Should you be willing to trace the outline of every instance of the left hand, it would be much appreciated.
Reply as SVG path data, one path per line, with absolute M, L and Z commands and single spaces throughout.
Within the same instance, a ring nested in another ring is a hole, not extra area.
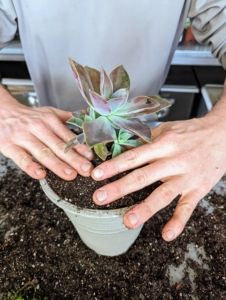
M 125 195 L 141 189 L 159 180 L 164 183 L 154 191 L 142 202 L 138 204 L 125 214 L 124 219 L 124 224 L 130 228 L 135 228 L 142 224 L 159 211 L 171 203 L 176 196 L 181 195 L 173 215 L 164 227 L 162 231 L 163 240 L 170 241 L 176 238 L 183 230 L 192 213 L 200 200 L 205 196 L 224 174 L 226 170 L 226 124 L 223 117 L 221 122 L 218 116 L 211 113 L 202 118 L 183 121 L 167 122 L 154 129 L 152 133 L 153 137 L 153 142 L 125 152 L 117 157 L 103 163 L 92 171 L 91 176 L 96 180 L 102 180 L 113 176 L 124 171 L 134 169 L 131 173 L 112 183 L 108 184 L 96 191 L 93 196 L 94 202 L 99 205 L 104 205 L 116 200 Z

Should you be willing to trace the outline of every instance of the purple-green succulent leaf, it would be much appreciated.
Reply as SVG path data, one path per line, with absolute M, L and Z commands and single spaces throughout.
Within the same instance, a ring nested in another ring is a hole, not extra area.
M 113 93 L 111 98 L 122 98 L 127 100 L 129 95 L 129 89 L 127 88 L 122 88 L 118 90 Z
M 73 116 L 84 120 L 84 116 L 90 112 L 86 109 L 82 109 L 80 110 L 74 111 L 72 114 Z
M 114 143 L 112 146 L 111 150 L 112 154 L 112 158 L 113 157 L 120 155 L 122 152 L 122 148 L 118 143 Z
M 126 141 L 134 136 L 134 133 L 129 132 L 129 131 L 124 129 L 120 129 L 118 135 L 118 139 L 119 143 L 121 141 Z
M 100 74 L 99 70 L 95 69 L 96 68 L 91 68 L 87 66 L 84 67 L 84 68 L 89 75 L 89 77 L 92 83 L 93 89 L 96 92 L 100 94 Z
M 93 109 L 101 115 L 106 115 L 106 116 L 110 114 L 111 113 L 111 109 L 110 105 L 106 99 L 95 92 L 94 91 L 90 91 L 90 97 L 93 107 Z
M 90 122 L 94 120 L 89 116 L 89 115 L 85 115 L 84 118 L 84 122 Z
M 122 65 L 121 65 L 112 70 L 112 71 L 110 74 L 110 78 L 113 84 L 113 92 L 114 92 L 120 89 L 125 88 L 129 90 L 130 88 L 130 80 L 129 76 L 127 72 Z
M 99 158 L 100 156 L 101 160 L 105 161 L 107 158 L 109 154 L 109 152 L 106 145 L 103 143 L 99 143 L 101 144 L 96 144 L 94 147 L 94 151 L 98 156 Z
M 146 126 L 148 125 L 142 123 L 139 119 L 135 118 L 129 119 L 125 119 L 121 117 L 112 115 L 109 118 L 116 128 L 122 128 L 127 130 L 131 132 L 135 135 L 141 138 L 147 142 L 151 142 L 151 132 L 149 126 Z
M 123 108 L 118 111 L 117 114 L 118 115 L 124 116 L 129 118 L 134 117 L 156 113 L 160 111 L 160 110 L 168 107 L 172 104 L 171 103 L 165 99 L 161 98 L 157 99 L 156 97 L 148 96 L 139 96 L 128 100 L 127 104 L 123 106 Z
M 77 140 L 79 143 L 80 144 L 84 144 L 85 140 L 85 137 L 83 133 L 82 133 L 77 136 Z
M 95 111 L 93 108 L 89 107 L 89 115 L 92 120 L 94 120 L 96 118 Z
M 84 134 L 82 133 L 78 135 L 71 139 L 66 145 L 64 151 L 65 153 L 74 146 L 76 145 L 83 144 L 84 144 Z
M 82 118 L 74 117 L 74 116 L 72 117 L 68 120 L 65 122 L 68 124 L 79 127 L 79 128 L 83 128 L 82 127 L 84 120 L 80 119 Z
M 106 117 L 102 116 L 101 116 L 96 119 L 92 121 L 87 123 L 83 123 L 83 130 L 85 137 L 86 144 L 90 147 L 92 147 L 96 145 L 96 144 L 105 143 L 111 142 L 117 139 L 115 130 L 112 125 Z
M 120 140 L 120 145 L 122 145 L 132 147 L 137 147 L 142 145 L 143 144 L 140 140 L 136 139 L 136 140 L 134 139 L 130 139 L 132 140 L 123 141 L 125 142 L 121 141 Z
M 139 118 L 142 123 L 149 124 L 157 121 L 158 119 L 158 115 L 157 113 L 153 113 L 151 114 L 138 116 L 135 118 Z
M 100 92 L 102 96 L 106 98 L 110 98 L 112 95 L 113 91 L 113 87 L 112 82 L 110 78 L 107 74 L 103 68 L 101 69 L 100 78 Z
M 81 94 L 86 101 L 88 105 L 92 105 L 91 104 L 89 93 L 90 90 L 94 90 L 91 79 L 90 80 L 89 74 L 86 69 L 75 61 L 71 59 L 69 59 L 70 64 L 74 74 L 79 89 Z
M 122 108 L 127 102 L 129 94 L 129 90 L 127 89 L 120 89 L 115 93 L 113 94 L 111 99 L 108 101 L 111 107 L 113 113 L 114 112 L 115 112 Z

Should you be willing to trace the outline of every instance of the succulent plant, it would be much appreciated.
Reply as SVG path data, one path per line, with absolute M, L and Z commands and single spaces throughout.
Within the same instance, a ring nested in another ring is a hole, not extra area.
M 66 149 L 78 144 L 85 143 L 91 148 L 93 148 L 95 152 L 103 161 L 110 155 L 115 156 L 129 148 L 138 146 L 144 143 L 151 142 L 151 134 L 150 127 L 141 118 L 155 114 L 162 109 L 171 106 L 168 101 L 158 96 L 139 96 L 129 99 L 130 79 L 128 74 L 122 65 L 117 67 L 108 75 L 102 67 L 101 71 L 86 66 L 82 66 L 70 58 L 70 63 L 79 89 L 81 94 L 88 105 L 87 109 L 79 111 L 73 113 L 73 117 L 68 120 L 67 123 L 80 128 L 81 133 L 67 144 Z

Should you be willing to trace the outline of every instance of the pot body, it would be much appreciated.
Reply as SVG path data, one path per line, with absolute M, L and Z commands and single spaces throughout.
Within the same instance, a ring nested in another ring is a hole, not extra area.
M 40 182 L 42 188 L 48 198 L 58 206 L 63 209 L 73 224 L 84 243 L 98 254 L 108 256 L 116 256 L 125 253 L 137 238 L 141 230 L 142 226 L 135 229 L 128 229 L 123 223 L 123 214 L 130 208 L 104 210 L 86 209 L 80 208 L 61 199 L 50 187 L 45 179 L 41 179 Z

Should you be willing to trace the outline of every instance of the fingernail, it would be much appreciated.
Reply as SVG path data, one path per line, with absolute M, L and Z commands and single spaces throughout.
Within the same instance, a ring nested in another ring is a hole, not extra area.
M 36 169 L 35 172 L 36 175 L 38 176 L 43 175 L 44 170 L 41 168 L 40 169 Z
M 84 155 L 86 158 L 91 159 L 92 159 L 93 155 L 93 153 L 89 151 L 87 152 L 85 152 Z
M 81 169 L 85 172 L 89 171 L 91 168 L 91 164 L 89 163 L 84 163 L 83 165 L 82 163 Z
M 132 226 L 135 226 L 138 222 L 139 218 L 138 217 L 135 213 L 133 213 L 129 215 L 128 218 L 129 221 Z
M 107 196 L 107 195 L 106 191 L 102 190 L 98 190 L 96 193 L 96 199 L 100 202 L 104 202 L 106 200 Z
M 94 170 L 93 175 L 94 177 L 98 179 L 102 177 L 104 174 L 103 170 L 99 168 L 98 168 Z
M 65 168 L 64 170 L 65 174 L 70 175 L 74 172 L 74 170 L 70 168 Z
M 168 230 L 163 233 L 164 238 L 166 241 L 170 241 L 174 239 L 175 237 L 175 232 L 172 230 Z

